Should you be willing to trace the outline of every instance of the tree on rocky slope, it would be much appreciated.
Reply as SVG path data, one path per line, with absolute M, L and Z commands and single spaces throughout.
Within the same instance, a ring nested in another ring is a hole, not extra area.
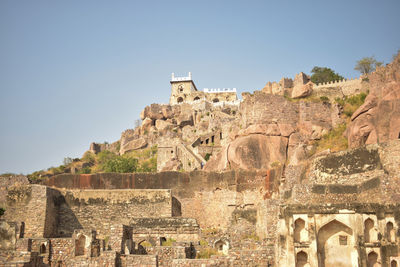
M 380 66 L 384 63 L 377 61 L 373 56 L 371 57 L 365 57 L 359 60 L 356 65 L 354 69 L 358 71 L 360 71 L 361 74 L 366 74 L 370 73 L 376 69 L 376 67 Z
M 345 78 L 340 75 L 336 73 L 331 69 L 326 67 L 321 67 L 315 66 L 311 71 L 312 75 L 311 76 L 311 81 L 316 84 L 321 83 L 322 83 L 333 81 L 342 80 Z

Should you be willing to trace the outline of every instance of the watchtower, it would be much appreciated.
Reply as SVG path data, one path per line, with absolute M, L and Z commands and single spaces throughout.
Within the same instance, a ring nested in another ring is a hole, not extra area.
M 173 105 L 185 102 L 193 101 L 192 97 L 193 93 L 198 91 L 192 79 L 191 72 L 189 72 L 187 77 L 175 77 L 174 73 L 172 73 L 171 79 L 170 84 L 171 82 L 171 88 L 170 105 Z

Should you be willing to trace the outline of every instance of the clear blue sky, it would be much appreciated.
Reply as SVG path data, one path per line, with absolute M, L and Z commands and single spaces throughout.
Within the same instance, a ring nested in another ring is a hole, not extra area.
M 292 77 L 300 71 L 309 73 L 313 66 L 326 66 L 349 78 L 359 75 L 353 70 L 356 60 L 371 55 L 387 63 L 400 47 L 400 1 L 265 1 L 88 1 L 25 1 L 1 0 L 0 8 L 0 173 L 8 172 L 25 173 L 60 165 L 65 157 L 79 157 L 88 149 L 91 142 L 117 141 L 122 131 L 133 126 L 141 110 L 150 103 L 168 103 L 170 90 L 169 80 L 171 72 L 184 76 L 190 70 L 198 88 L 235 87 L 241 92 L 259 90 L 269 81 L 278 81 L 282 77 Z

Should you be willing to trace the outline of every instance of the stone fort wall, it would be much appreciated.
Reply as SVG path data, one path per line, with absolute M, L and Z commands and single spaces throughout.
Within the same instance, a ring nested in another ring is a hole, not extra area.
M 163 218 L 172 216 L 172 199 L 170 190 L 137 190 L 122 189 L 118 190 L 62 190 L 61 192 L 65 200 L 59 206 L 59 215 L 58 236 L 71 236 L 74 229 L 96 229 L 100 236 L 109 236 L 110 234 L 112 225 L 116 223 L 128 225 L 132 218 L 147 217 L 159 217 Z
M 87 175 L 79 175 L 65 174 L 53 177 L 47 181 L 45 185 L 54 186 L 60 188 L 79 189 L 170 189 L 175 200 L 180 207 L 181 217 L 195 218 L 202 228 L 216 228 L 227 229 L 230 225 L 243 219 L 250 222 L 262 235 L 266 235 L 265 228 L 262 223 L 271 219 L 271 216 L 260 211 L 273 194 L 278 191 L 280 174 L 279 170 L 266 171 L 233 171 L 220 173 L 196 171 L 184 173 L 178 172 L 146 173 L 121 174 L 111 173 Z

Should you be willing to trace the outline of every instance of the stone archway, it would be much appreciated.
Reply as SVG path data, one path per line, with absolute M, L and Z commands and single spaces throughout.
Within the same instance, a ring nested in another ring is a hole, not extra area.
M 75 256 L 80 256 L 85 254 L 85 249 L 86 239 L 85 235 L 80 235 L 78 239 L 76 240 L 75 241 Z
M 319 267 L 348 267 L 357 266 L 358 262 L 358 255 L 357 251 L 354 246 L 353 230 L 349 227 L 342 223 L 336 220 L 334 220 L 321 227 L 318 233 L 317 247 Z
M 369 253 L 367 257 L 367 267 L 378 267 L 381 265 L 378 262 L 378 254 L 373 251 Z
M 302 251 L 301 251 L 297 253 L 296 258 L 296 267 L 304 267 L 308 266 L 307 264 L 308 260 L 308 256 L 306 252 Z

